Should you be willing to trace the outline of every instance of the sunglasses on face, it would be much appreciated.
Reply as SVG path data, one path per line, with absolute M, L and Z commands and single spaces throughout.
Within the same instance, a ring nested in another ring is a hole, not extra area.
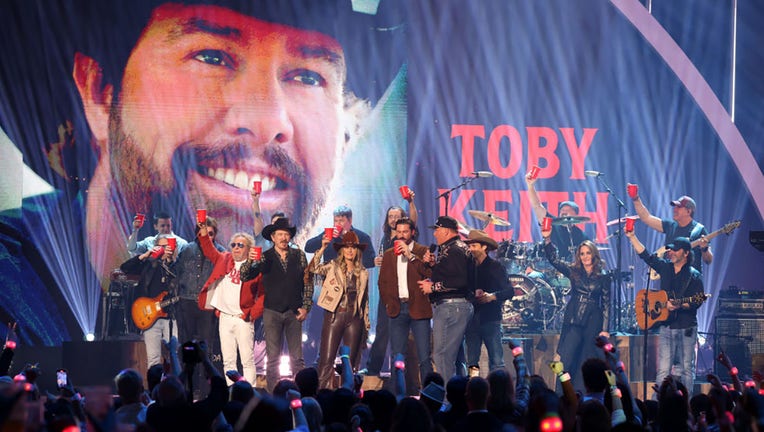
M 245 243 L 239 242 L 232 242 L 230 245 L 230 246 L 232 249 L 236 247 L 241 248 L 245 248 L 247 245 Z

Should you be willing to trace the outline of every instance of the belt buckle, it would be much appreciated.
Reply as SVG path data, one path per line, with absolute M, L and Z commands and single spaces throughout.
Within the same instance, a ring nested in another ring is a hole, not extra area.
M 405 297 L 407 298 L 400 298 L 400 302 L 403 303 L 407 303 L 409 300 L 409 298 Z

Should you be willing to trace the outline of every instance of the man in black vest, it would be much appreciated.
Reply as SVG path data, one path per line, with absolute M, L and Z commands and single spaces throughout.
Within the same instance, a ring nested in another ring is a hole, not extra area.
M 290 363 L 293 375 L 305 367 L 302 351 L 302 322 L 306 319 L 312 303 L 313 285 L 305 282 L 304 273 L 308 263 L 305 254 L 302 250 L 290 247 L 290 242 L 296 231 L 295 226 L 289 226 L 288 218 L 280 218 L 263 229 L 262 235 L 273 242 L 273 247 L 264 252 L 260 261 L 252 262 L 248 261 L 242 266 L 241 273 L 243 282 L 262 274 L 262 282 L 265 292 L 263 319 L 266 347 L 267 363 L 266 370 L 268 391 L 272 392 L 280 377 L 278 369 L 284 338 L 286 339 L 290 357 Z

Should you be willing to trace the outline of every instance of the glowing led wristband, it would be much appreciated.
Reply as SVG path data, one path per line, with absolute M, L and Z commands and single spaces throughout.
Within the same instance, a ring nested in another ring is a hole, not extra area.
M 302 407 L 302 402 L 300 398 L 291 400 L 290 405 L 292 409 L 297 409 Z
M 566 372 L 558 376 L 561 383 L 563 383 L 570 380 L 571 378 L 569 373 Z
M 733 366 L 730 370 L 730 374 L 734 376 L 738 375 L 739 371 L 738 368 Z
M 524 352 L 522 347 L 520 346 L 518 346 L 512 349 L 512 353 L 514 357 L 517 357 L 523 354 Z

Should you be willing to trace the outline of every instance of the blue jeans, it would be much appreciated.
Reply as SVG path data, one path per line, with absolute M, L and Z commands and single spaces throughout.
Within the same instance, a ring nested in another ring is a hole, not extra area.
M 696 353 L 695 349 L 697 340 L 697 327 L 692 327 L 684 329 L 672 329 L 667 326 L 663 326 L 659 328 L 658 355 L 658 364 L 656 376 L 656 384 L 660 386 L 663 380 L 669 375 L 673 364 L 678 364 L 681 368 L 681 381 L 687 388 L 689 394 L 692 395 L 695 373 L 695 365 Z
M 436 304 L 433 309 L 433 358 L 436 369 L 447 382 L 455 373 L 455 363 L 459 350 L 463 343 L 465 331 L 474 311 L 473 305 L 465 299 L 462 301 Z
M 475 366 L 479 364 L 481 349 L 481 344 L 485 344 L 488 356 L 489 371 L 505 367 L 501 337 L 501 320 L 479 323 L 478 315 L 474 315 L 465 332 L 467 362 L 468 366 Z
M 399 315 L 390 319 L 390 339 L 391 353 L 393 356 L 399 353 L 406 354 L 407 350 L 409 330 L 413 333 L 419 364 L 420 379 L 423 380 L 427 374 L 433 371 L 432 362 L 430 352 L 431 330 L 429 319 L 412 319 L 409 312 L 409 303 L 401 303 L 401 309 Z
M 266 377 L 268 389 L 271 393 L 280 379 L 279 367 L 284 340 L 286 340 L 290 358 L 290 365 L 293 376 L 304 368 L 304 360 L 302 350 L 302 323 L 296 319 L 296 314 L 292 311 L 279 312 L 265 308 L 263 312 L 263 320 L 267 359 L 266 366 Z
M 388 344 L 390 340 L 390 319 L 386 311 L 384 304 L 381 300 L 378 302 L 377 321 L 375 331 L 375 338 L 369 353 L 367 363 L 367 375 L 379 376 L 385 361 Z

